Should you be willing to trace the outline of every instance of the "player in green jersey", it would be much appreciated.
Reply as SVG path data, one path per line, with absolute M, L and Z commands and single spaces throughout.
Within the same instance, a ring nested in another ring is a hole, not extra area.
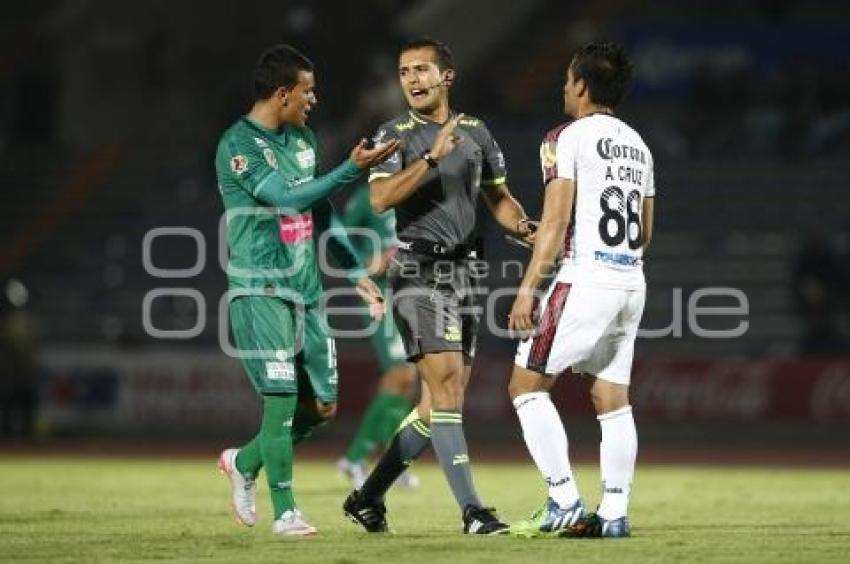
M 326 198 L 359 177 L 363 170 L 384 161 L 399 145 L 386 143 L 367 149 L 363 139 L 344 162 L 325 175 L 314 178 L 318 160 L 316 137 L 305 125 L 309 111 L 317 103 L 312 63 L 294 48 L 281 44 L 262 53 L 254 72 L 255 101 L 250 111 L 223 134 L 217 148 L 215 165 L 219 187 L 227 216 L 229 305 L 232 334 L 246 373 L 264 402 L 260 432 L 243 447 L 224 450 L 219 459 L 219 468 L 231 479 L 233 508 L 238 521 L 250 527 L 256 523 L 255 499 L 257 474 L 264 466 L 274 509 L 273 533 L 284 535 L 308 535 L 317 533 L 297 509 L 292 492 L 293 447 L 335 413 L 337 396 L 335 349 L 319 299 L 322 293 L 315 241 L 323 231 L 331 229 L 328 249 L 346 271 L 375 319 L 381 319 L 384 309 L 380 289 L 369 279 Z
M 367 408 L 344 457 L 338 460 L 337 466 L 358 490 L 362 486 L 367 474 L 365 457 L 376 448 L 387 444 L 412 408 L 411 397 L 416 379 L 415 367 L 407 362 L 404 346 L 392 317 L 392 313 L 388 310 L 377 329 L 370 336 L 370 342 L 377 358 L 381 377 L 378 392 Z M 349 198 L 342 219 L 360 255 L 367 258 L 369 274 L 376 279 L 382 291 L 386 293 L 386 273 L 391 258 L 397 249 L 395 237 L 395 216 L 392 209 L 381 214 L 375 213 L 370 206 L 368 184 L 362 184 Z M 399 484 L 408 487 L 417 487 L 418 479 L 408 471 L 399 478 Z

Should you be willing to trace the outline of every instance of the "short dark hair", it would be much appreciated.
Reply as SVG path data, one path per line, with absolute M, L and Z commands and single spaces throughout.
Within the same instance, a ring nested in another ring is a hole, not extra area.
M 454 65 L 452 53 L 448 46 L 440 41 L 429 37 L 425 36 L 409 40 L 403 44 L 399 52 L 400 54 L 411 50 L 423 48 L 430 48 L 434 51 L 437 66 L 441 70 L 454 69 Z
M 589 90 L 589 97 L 591 102 L 613 108 L 619 104 L 627 92 L 632 77 L 633 67 L 623 46 L 612 43 L 601 43 L 595 42 L 586 44 L 579 48 L 573 57 L 570 64 L 574 80 L 583 79 Z
M 281 44 L 266 49 L 258 59 L 253 75 L 254 94 L 256 100 L 264 100 L 269 98 L 280 88 L 292 88 L 298 83 L 299 71 L 312 72 L 314 67 L 312 62 L 304 55 L 292 46 Z

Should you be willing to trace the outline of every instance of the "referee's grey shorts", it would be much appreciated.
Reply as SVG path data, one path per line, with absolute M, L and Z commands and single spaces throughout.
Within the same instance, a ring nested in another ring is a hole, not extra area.
M 392 290 L 392 304 L 395 321 L 403 342 L 408 359 L 413 362 L 419 361 L 423 354 L 450 351 L 463 352 L 465 365 L 470 365 L 475 354 L 478 330 L 482 313 L 474 261 L 467 259 L 440 259 L 407 251 L 398 251 L 387 273 L 387 279 Z

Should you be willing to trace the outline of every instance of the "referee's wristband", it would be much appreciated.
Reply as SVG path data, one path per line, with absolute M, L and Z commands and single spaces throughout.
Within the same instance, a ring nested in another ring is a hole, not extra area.
M 429 168 L 438 168 L 438 161 L 432 156 L 430 151 L 426 149 L 426 151 L 422 153 L 421 157 L 427 164 Z

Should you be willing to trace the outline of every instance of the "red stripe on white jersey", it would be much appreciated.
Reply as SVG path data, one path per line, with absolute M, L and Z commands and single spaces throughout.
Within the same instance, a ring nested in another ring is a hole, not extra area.
M 544 371 L 550 354 L 559 322 L 571 288 L 571 283 L 557 282 L 549 298 L 545 309 L 542 315 L 537 335 L 533 341 L 527 363 L 529 370 Z

